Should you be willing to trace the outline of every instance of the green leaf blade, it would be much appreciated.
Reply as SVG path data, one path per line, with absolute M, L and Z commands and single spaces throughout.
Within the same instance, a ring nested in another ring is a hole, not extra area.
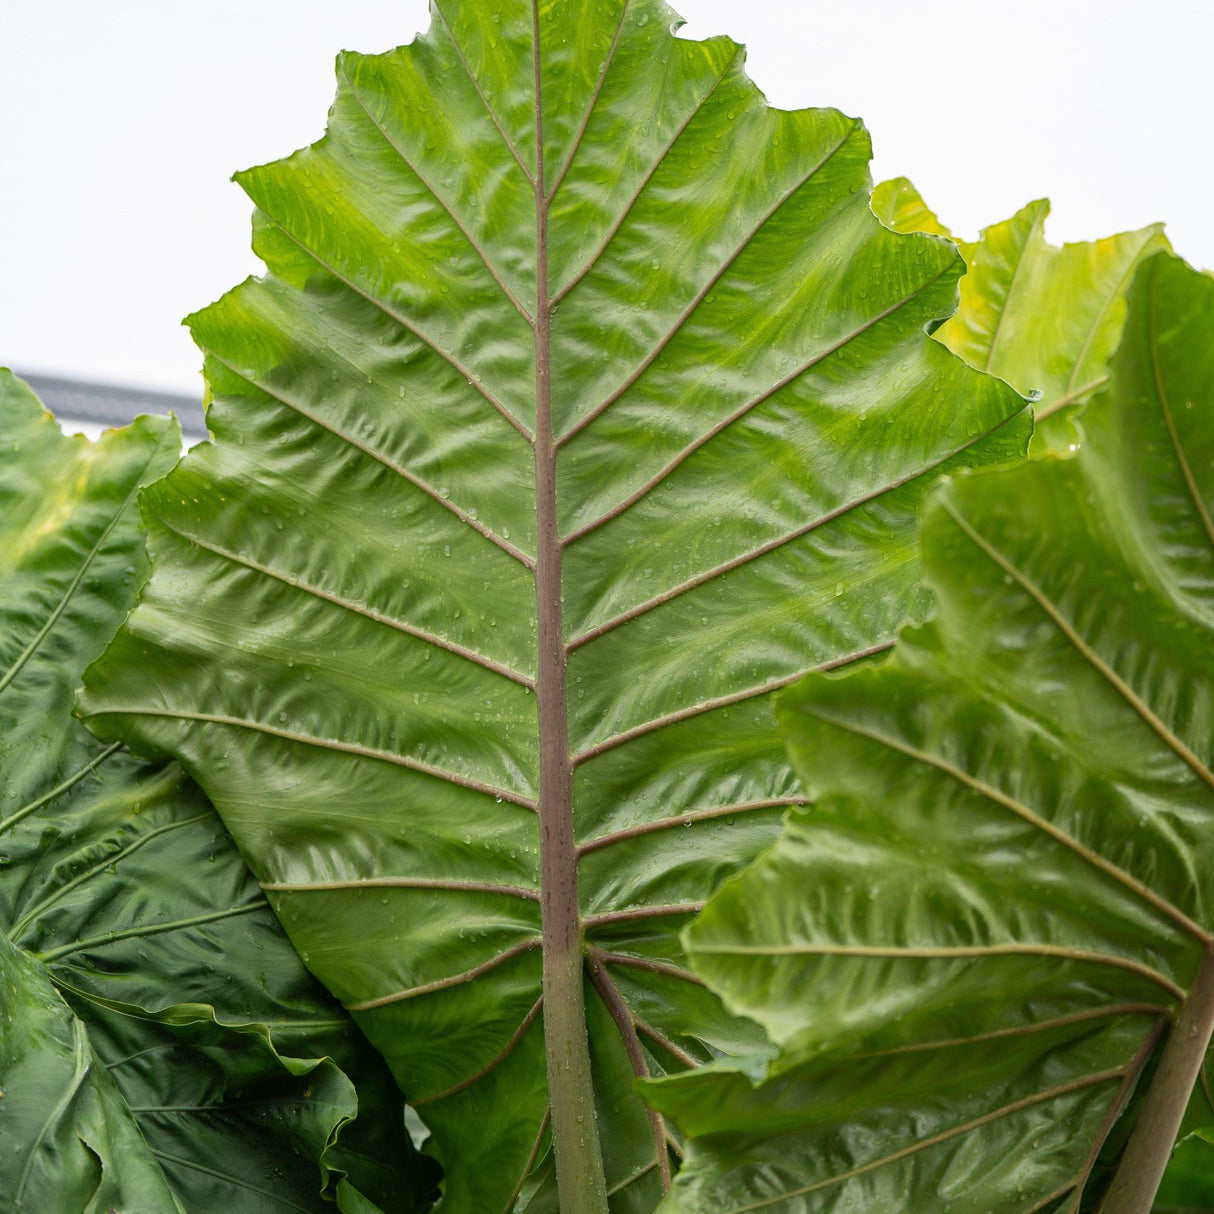
M 1204 982 L 1211 932 L 1209 872 L 1214 788 L 1210 773 L 1211 618 L 1208 595 L 1214 552 L 1203 521 L 1209 467 L 1198 459 L 1214 416 L 1208 339 L 1214 306 L 1208 280 L 1163 254 L 1139 269 L 1109 391 L 1084 414 L 1088 443 L 1078 456 L 957 478 L 930 499 L 924 525 L 924 563 L 938 603 L 934 622 L 904 633 L 892 661 L 838 677 L 814 676 L 783 695 L 780 715 L 792 757 L 817 805 L 792 813 L 785 836 L 760 863 L 724 888 L 686 935 L 694 966 L 735 1012 L 757 1018 L 783 1051 L 759 1083 L 704 1074 L 698 1093 L 685 1079 L 654 1086 L 650 1096 L 694 1138 L 682 1208 L 701 1209 L 716 1179 L 789 1193 L 805 1188 L 805 1211 L 866 1207 L 899 1186 L 910 1206 L 950 1193 L 955 1209 L 1074 1210 L 1109 1180 L 1101 1149 L 1147 1066 L 1187 1037 L 1189 990 Z M 805 1152 L 797 1165 L 779 1164 L 742 1113 L 801 1083 L 814 1093 L 850 1084 L 855 1104 L 796 1109 L 785 1148 Z M 847 1166 L 830 1161 L 822 1143 L 870 1128 Z M 936 1145 L 929 1116 L 972 1128 Z M 892 1102 L 907 1120 L 873 1128 L 869 1113 Z M 714 1119 L 707 1101 L 718 1088 L 739 1103 Z M 1167 403 L 1174 398 L 1191 404 L 1178 424 Z

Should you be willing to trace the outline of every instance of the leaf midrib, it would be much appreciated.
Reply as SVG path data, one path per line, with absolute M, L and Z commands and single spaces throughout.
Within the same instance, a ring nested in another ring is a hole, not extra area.
M 536 699 L 539 763 L 538 827 L 539 831 L 543 1017 L 548 1095 L 558 1193 L 561 1205 L 574 1214 L 608 1214 L 602 1144 L 598 1133 L 585 1001 L 584 944 L 578 894 L 578 856 L 573 828 L 572 763 L 568 732 L 567 647 L 564 640 L 562 558 L 557 507 L 556 457 L 551 398 L 551 326 L 554 309 L 548 273 L 548 229 L 550 205 L 545 193 L 543 100 L 539 0 L 531 0 L 535 149 L 536 323 L 534 331 L 535 400 L 534 465 L 536 517 L 536 562 L 534 571 L 537 635 Z

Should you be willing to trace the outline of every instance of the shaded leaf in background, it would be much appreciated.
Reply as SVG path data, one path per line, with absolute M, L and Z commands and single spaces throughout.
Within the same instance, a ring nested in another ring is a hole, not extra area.
M 0 1009 L 0 1206 L 30 1214 L 95 1210 L 277 1211 L 330 1208 L 320 1191 L 340 1189 L 346 1210 L 366 1210 L 341 1173 L 349 1170 L 368 1194 L 401 1205 L 413 1184 L 396 1091 L 348 1018 L 306 974 L 214 812 L 175 762 L 146 763 L 92 737 L 71 715 L 75 685 L 133 603 L 147 568 L 134 500 L 139 488 L 174 466 L 181 439 L 168 418 L 144 418 L 96 443 L 65 437 L 21 381 L 0 370 L 0 927 Z M 359 1080 L 366 1119 L 336 1138 L 358 1107 L 352 1082 L 326 1054 L 340 1059 Z
M 1108 362 L 1118 343 L 1125 315 L 1125 292 L 1135 270 L 1145 258 L 1169 247 L 1160 224 L 1094 241 L 1052 246 L 1045 241 L 1044 227 L 1049 211 L 1048 200 L 1031 202 L 1009 220 L 985 228 L 977 242 L 958 242 L 969 268 L 961 284 L 961 303 L 957 313 L 936 330 L 936 338 L 976 367 L 1000 376 L 1023 392 L 1042 393 L 1034 408 L 1037 424 L 1032 450 L 1066 450 L 1079 440 L 1071 420 L 1108 380 Z M 893 230 L 948 234 L 908 180 L 901 178 L 879 184 L 873 195 L 873 211 Z
M 679 1149 L 634 1095 L 635 1078 L 763 1047 L 755 1025 L 730 1017 L 687 969 L 677 934 L 724 879 L 770 844 L 801 792 L 774 730 L 771 695 L 810 669 L 844 664 L 891 643 L 902 620 L 921 611 L 915 526 L 922 494 L 942 470 L 1019 455 L 1029 421 L 1020 397 L 924 338 L 925 325 L 953 309 L 961 260 L 948 242 L 887 232 L 868 210 L 870 140 L 860 123 L 833 111 L 773 111 L 745 76 L 738 45 L 673 38 L 674 15 L 659 0 L 446 2 L 413 45 L 379 56 L 342 55 L 328 133 L 315 146 L 238 177 L 256 204 L 255 247 L 269 268 L 190 320 L 206 359 L 213 436 L 143 500 L 157 569 L 141 606 L 86 682 L 87 720 L 101 734 L 179 756 L 216 802 L 309 967 L 356 1015 L 432 1131 L 449 1209 L 502 1214 L 546 1152 L 550 1107 L 562 1211 L 654 1209 Z
M 905 632 L 891 661 L 840 677 L 812 676 L 781 697 L 780 722 L 816 807 L 792 812 L 787 832 L 763 861 L 725 887 L 686 934 L 693 966 L 736 1012 L 757 1018 L 784 1051 L 757 1090 L 742 1075 L 703 1075 L 658 1086 L 654 1098 L 695 1140 L 679 1186 L 683 1211 L 950 1209 L 954 1214 L 1072 1212 L 1109 1182 L 1101 1147 L 1147 1066 L 1158 1060 L 1141 1123 L 1161 1134 L 1164 1160 L 1214 1024 L 1214 775 L 1210 774 L 1214 703 L 1214 283 L 1165 254 L 1147 261 L 1134 280 L 1126 329 L 1107 393 L 1087 409 L 1081 453 L 959 478 L 929 499 L 924 528 L 924 566 L 939 603 L 935 623 Z M 1130 1140 L 1104 1211 L 1148 1210 L 1153 1187 L 1126 1203 L 1123 1184 L 1159 1183 L 1134 1145 L 1150 1140 L 1118 1125 L 1116 1135 Z M 1180 1099 L 1170 1133 L 1157 1099 L 1179 1059 L 1171 1089 Z
M 1214 1132 L 1207 1130 L 1204 1134 L 1192 1133 L 1179 1142 L 1159 1190 L 1153 1210 L 1154 1214 L 1212 1214 L 1214 1210 Z

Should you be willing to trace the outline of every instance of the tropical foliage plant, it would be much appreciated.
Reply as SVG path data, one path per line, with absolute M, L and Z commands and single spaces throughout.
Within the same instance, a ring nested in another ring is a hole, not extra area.
M 174 464 L 174 431 L 147 421 L 91 450 L 62 438 L 15 380 L 0 380 L 0 492 L 11 490 L 11 663 L 31 687 L 0 747 L 0 792 L 24 849 L 0 875 L 17 1048 L 0 1051 L 0 1159 L 67 1209 L 310 1210 L 327 1196 L 356 1213 L 416 1208 L 438 1175 L 404 1137 L 400 1092 L 441 1174 L 439 1208 L 465 1212 L 1080 1210 L 1124 1182 L 1111 1214 L 1148 1211 L 1175 1137 L 1187 1136 L 1167 1183 L 1177 1202 L 1199 1194 L 1214 1111 L 1190 1101 L 1206 1031 L 1209 735 L 1208 530 L 1209 281 L 1165 256 L 1159 228 L 1057 251 L 1043 242 L 1044 203 L 958 247 L 906 181 L 870 190 L 867 132 L 837 111 L 768 108 L 729 40 L 685 41 L 661 0 L 442 0 L 427 34 L 388 55 L 338 57 L 338 97 L 319 143 L 237 177 L 255 203 L 254 244 L 267 269 L 188 321 L 205 358 L 209 441 Z M 822 701 L 843 721 L 881 713 L 906 729 L 913 755 L 823 721 Z M 974 543 L 1024 545 L 993 575 Z M 137 494 L 153 572 L 124 624 L 146 569 L 133 505 Z M 94 739 L 67 712 L 88 662 L 78 708 Z M 1031 578 L 1063 578 L 1056 604 Z

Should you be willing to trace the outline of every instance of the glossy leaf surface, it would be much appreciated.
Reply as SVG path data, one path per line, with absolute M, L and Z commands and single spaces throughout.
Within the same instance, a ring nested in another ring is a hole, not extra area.
M 1034 409 L 1037 422 L 1033 450 L 1066 450 L 1079 441 L 1072 419 L 1107 382 L 1109 358 L 1117 347 L 1125 317 L 1125 292 L 1137 266 L 1148 256 L 1168 248 L 1161 223 L 1091 242 L 1051 246 L 1043 235 L 1050 202 L 1041 200 L 1030 203 L 1009 220 L 985 228 L 977 242 L 958 242 L 968 266 L 958 311 L 936 331 L 937 339 L 975 366 L 1000 376 L 1023 392 L 1042 394 Z M 905 177 L 880 184 L 874 192 L 873 210 L 893 230 L 948 234 Z
M 1209 949 L 1214 918 L 1214 527 L 1214 283 L 1163 254 L 1139 270 L 1109 391 L 1084 414 L 1087 444 L 1078 455 L 958 478 L 929 500 L 924 531 L 924 564 L 939 605 L 934 623 L 905 632 L 891 661 L 839 677 L 812 676 L 781 697 L 781 726 L 816 807 L 794 812 L 778 847 L 716 897 L 687 935 L 694 966 L 737 1012 L 759 1019 L 783 1053 L 757 1088 L 743 1075 L 707 1074 L 661 1086 L 654 1097 L 696 1141 L 679 1185 L 683 1210 L 812 1212 L 950 1209 L 955 1214 L 1075 1212 L 1110 1181 L 1102 1147 L 1149 1063 L 1159 1062 L 1143 1106 L 1145 1124 L 1170 1062 L 1185 1051 L 1190 1070 L 1175 1090 L 1183 1113 L 1209 1038 L 1214 1002 Z M 1112 1190 L 1136 1175 L 1127 1153 Z M 1121 1123 L 1114 1141 L 1143 1140 Z M 1160 1142 L 1165 1161 L 1176 1126 Z
M 557 1167 L 585 1168 L 561 1190 L 564 1209 L 652 1210 L 668 1180 L 675 1151 L 633 1093 L 634 1079 L 763 1046 L 755 1025 L 732 1018 L 686 969 L 677 934 L 719 884 L 776 838 L 783 811 L 803 798 L 773 726 L 771 695 L 809 669 L 838 665 L 890 644 L 901 621 L 921 610 L 914 521 L 925 490 L 944 469 L 1016 456 L 1027 442 L 1022 400 L 924 338 L 925 325 L 953 308 L 961 260 L 947 242 L 887 232 L 868 210 L 868 134 L 837 111 L 773 111 L 745 76 L 736 44 L 673 38 L 674 15 L 657 0 L 446 2 L 414 44 L 381 56 L 342 55 L 327 136 L 288 159 L 238 176 L 256 204 L 255 243 L 269 270 L 190 320 L 206 358 L 214 438 L 144 498 L 157 572 L 127 628 L 90 677 L 84 704 L 94 730 L 179 756 L 212 796 L 310 968 L 357 1016 L 432 1130 L 451 1210 L 502 1212 L 521 1194 L 541 1202 L 550 1103 Z
M 92 737 L 70 713 L 83 666 L 98 655 L 132 603 L 147 569 L 134 501 L 139 488 L 171 468 L 180 450 L 178 427 L 167 418 L 145 418 L 92 444 L 66 437 L 20 381 L 0 370 L 0 939 L 0 1203 L 6 1211 L 258 1211 L 333 1209 L 321 1192 L 341 1188 L 347 1210 L 359 1199 L 341 1173 L 353 1171 L 370 1195 L 400 1201 L 412 1185 L 398 1099 L 349 1019 L 307 975 L 214 812 L 175 762 L 146 763 Z M 327 1055 L 336 1056 L 358 1076 L 368 1117 L 361 1145 L 366 1164 L 335 1146 L 338 1131 L 357 1113 L 355 1086 Z

